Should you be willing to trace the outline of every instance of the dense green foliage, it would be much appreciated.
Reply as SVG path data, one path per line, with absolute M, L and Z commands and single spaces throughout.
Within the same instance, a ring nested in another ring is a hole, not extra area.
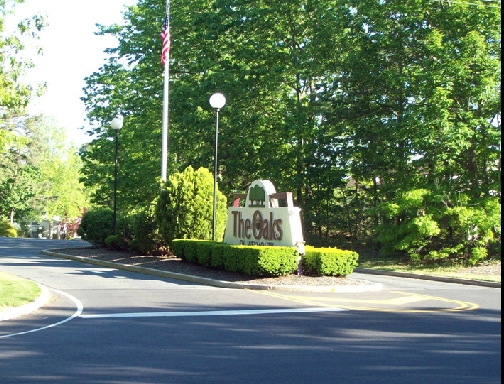
M 212 239 L 213 224 L 213 176 L 206 168 L 195 170 L 189 165 L 183 172 L 170 175 L 162 191 L 156 207 L 156 218 L 162 239 L 168 246 L 174 238 L 208 240 Z M 215 239 L 222 241 L 227 217 L 226 199 L 221 192 L 217 190 L 216 199 L 216 220 Z
M 13 238 L 17 237 L 17 231 L 15 228 L 9 221 L 5 220 L 0 220 L 0 236 L 10 237 L 14 237 Z
M 66 137 L 62 134 L 63 128 L 55 126 L 55 122 L 42 116 L 33 117 L 27 116 L 26 105 L 45 90 L 45 85 L 33 86 L 23 82 L 33 64 L 31 60 L 25 59 L 24 51 L 26 47 L 35 48 L 41 53 L 41 48 L 36 46 L 39 33 L 46 25 L 42 16 L 36 15 L 23 20 L 17 20 L 15 13 L 15 4 L 24 0 L 0 0 L 0 218 L 19 223 L 25 232 L 28 221 L 40 221 L 44 218 L 57 218 L 70 224 L 80 216 L 82 209 L 89 206 L 89 199 L 83 185 L 79 182 L 81 162 L 76 149 L 66 143 Z
M 378 247 L 385 253 L 406 253 L 414 260 L 436 260 L 461 256 L 474 263 L 500 247 L 500 156 L 501 10 L 495 3 L 482 1 L 317 0 L 258 1 L 230 0 L 180 0 L 171 7 L 169 175 L 188 168 L 212 167 L 215 114 L 207 100 L 216 91 L 224 92 L 228 102 L 219 115 L 219 188 L 230 201 L 233 192 L 243 192 L 254 179 L 270 179 L 279 191 L 294 191 L 296 205 L 302 207 L 305 238 L 309 245 L 339 237 Z M 163 70 L 159 62 L 161 46 L 159 33 L 164 17 L 164 1 L 141 0 L 125 14 L 125 26 L 101 27 L 101 33 L 116 35 L 120 45 L 110 50 L 110 62 L 88 77 L 84 100 L 92 122 L 96 122 L 96 140 L 82 150 L 85 185 L 96 188 L 95 203 L 110 205 L 113 176 L 113 133 L 108 123 L 119 110 L 125 115 L 125 125 L 120 134 L 119 189 L 122 211 L 146 206 L 159 195 Z M 166 239 L 193 236 L 188 233 L 175 233 L 176 221 L 163 223 L 160 229 Z M 189 221 L 180 212 L 165 210 L 165 216 Z M 161 195 L 162 205 L 170 205 L 168 194 Z
M 145 255 L 153 255 L 166 254 L 167 250 L 165 245 L 160 236 L 155 216 L 155 205 L 151 204 L 145 209 L 137 211 L 131 211 L 117 217 L 116 234 L 112 234 L 106 237 L 105 242 L 108 249 L 120 251 L 129 251 Z
M 384 218 L 389 220 L 401 217 L 401 221 L 395 225 L 385 222 L 377 227 L 377 240 L 383 244 L 382 253 L 390 253 L 397 251 L 404 251 L 408 253 L 413 261 L 433 261 L 448 258 L 452 255 L 467 255 L 469 264 L 475 264 L 488 256 L 488 249 L 496 240 L 495 236 L 500 234 L 500 228 L 495 228 L 501 219 L 501 205 L 497 198 L 475 199 L 472 203 L 468 196 L 460 194 L 453 197 L 454 201 L 440 191 L 436 194 L 427 189 L 411 191 L 398 195 L 390 201 L 381 203 L 378 208 Z
M 303 273 L 311 274 L 319 276 L 327 275 L 328 276 L 340 276 L 345 277 L 351 273 L 357 266 L 358 254 L 353 251 L 337 249 L 338 248 L 317 248 L 308 246 L 310 247 L 305 247 L 305 253 L 302 258 Z
M 113 234 L 113 211 L 109 208 L 97 208 L 85 212 L 83 216 L 79 227 L 77 233 L 82 239 L 87 241 L 96 246 L 106 246 L 106 239 Z
M 12 17 L 15 4 L 24 2 L 24 0 L 0 0 L 0 126 L 5 116 L 18 116 L 24 112 L 32 96 L 37 94 L 45 87 L 42 86 L 38 89 L 33 89 L 33 87 L 22 82 L 22 77 L 33 65 L 32 61 L 24 59 L 20 54 L 25 48 L 26 44 L 38 40 L 39 32 L 44 28 L 45 24 L 44 19 L 39 15 L 35 15 L 29 19 L 19 20 L 14 30 L 7 30 L 7 18 Z M 11 132 L 0 130 L 0 148 L 9 141 Z
M 35 16 L 32 20 L 21 21 L 16 29 L 12 31 L 6 30 L 7 17 L 11 17 L 15 1 L 4 0 L 0 2 L 0 218 L 6 218 L 12 222 L 15 209 L 26 209 L 28 200 L 33 197 L 33 184 L 31 180 L 37 174 L 37 170 L 27 158 L 26 150 L 28 138 L 23 136 L 12 120 L 24 112 L 32 94 L 32 88 L 19 80 L 33 64 L 29 61 L 21 60 L 18 54 L 24 50 L 23 37 L 31 34 L 36 38 L 43 25 L 42 20 Z
M 30 221 L 40 221 L 44 217 L 50 218 L 55 217 L 71 222 L 80 216 L 83 209 L 89 206 L 89 194 L 85 189 L 83 184 L 79 182 L 80 170 L 82 163 L 73 146 L 68 144 L 61 128 L 57 128 L 53 120 L 39 116 L 28 118 L 24 117 L 5 119 L 0 131 L 5 130 L 11 133 L 9 142 L 5 146 L 0 159 L 0 217 L 7 218 L 12 222 L 24 223 Z
M 292 274 L 298 267 L 298 254 L 295 247 L 263 246 L 249 246 L 231 245 L 209 241 L 199 241 L 191 239 L 175 239 L 172 241 L 174 254 L 189 262 L 196 263 L 206 266 L 228 270 L 234 272 L 242 273 L 251 276 L 279 276 Z
M 149 209 L 134 213 L 129 215 L 129 221 L 131 221 L 131 240 L 129 243 L 129 249 L 140 253 L 146 255 L 157 253 L 162 253 L 165 251 L 163 242 L 159 233 L 158 227 L 155 216 L 155 211 L 154 206 L 149 206 Z
M 190 239 L 173 239 L 172 244 L 172 250 L 174 254 L 188 262 L 195 263 L 208 267 L 227 270 L 253 276 L 279 276 L 293 274 L 299 268 L 299 255 L 295 247 L 262 246 L 249 246 L 231 245 L 209 241 L 201 241 Z M 302 273 L 317 276 L 338 276 L 347 277 L 357 266 L 358 255 L 356 252 L 334 248 L 317 248 L 309 246 L 305 248 L 305 254 L 301 256 L 302 264 Z

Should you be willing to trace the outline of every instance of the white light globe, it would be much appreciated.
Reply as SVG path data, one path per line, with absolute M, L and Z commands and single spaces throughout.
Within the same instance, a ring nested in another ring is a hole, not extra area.
M 226 100 L 225 96 L 221 93 L 216 93 L 211 96 L 209 101 L 211 106 L 215 109 L 219 110 L 220 109 L 225 106 L 226 102 Z
M 111 127 L 115 130 L 120 130 L 123 126 L 123 116 L 121 115 L 117 115 L 111 122 Z

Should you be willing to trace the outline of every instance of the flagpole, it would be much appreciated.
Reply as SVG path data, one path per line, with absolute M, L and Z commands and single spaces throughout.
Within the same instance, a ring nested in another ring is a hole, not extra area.
M 167 54 L 167 60 L 165 64 L 164 77 L 164 88 L 163 107 L 162 130 L 162 157 L 161 178 L 164 183 L 167 179 L 167 170 L 168 148 L 168 128 L 169 106 L 169 51 Z
M 166 50 L 163 42 L 164 71 L 164 81 L 163 104 L 162 131 L 162 151 L 161 174 L 161 178 L 162 182 L 166 182 L 167 178 L 168 145 L 168 133 L 169 111 L 169 76 L 170 40 L 169 20 L 170 14 L 170 5 L 169 0 L 166 1 L 166 15 L 165 26 L 166 30 L 163 32 L 168 35 L 167 42 L 168 46 Z

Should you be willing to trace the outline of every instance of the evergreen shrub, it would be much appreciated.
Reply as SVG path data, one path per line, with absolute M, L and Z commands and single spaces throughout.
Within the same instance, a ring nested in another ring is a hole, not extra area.
M 240 248 L 239 247 L 241 246 L 232 246 L 226 243 L 226 247 L 223 251 L 223 255 L 224 269 L 233 272 L 239 272 L 239 264 L 238 262 L 239 256 L 237 252 Z
M 174 239 L 171 243 L 171 247 L 170 247 L 173 254 L 185 260 L 184 247 L 184 246 L 187 241 L 188 240 L 180 239 Z
M 211 243 L 210 246 L 211 250 L 210 265 L 213 268 L 220 269 L 224 269 L 225 263 L 225 250 L 229 248 L 227 244 L 219 243 Z
M 212 247 L 209 245 L 213 243 L 214 242 L 208 241 L 201 241 L 196 243 L 196 251 L 197 263 L 204 266 L 209 267 L 211 266 L 211 255 Z
M 297 251 L 295 247 L 277 247 L 249 246 L 231 245 L 217 242 L 186 239 L 174 239 L 172 242 L 172 252 L 186 261 L 200 264 L 209 267 L 224 269 L 233 272 L 241 273 L 252 276 L 279 276 L 293 273 L 297 268 Z
M 297 270 L 298 264 L 298 253 L 296 247 L 278 246 L 256 246 L 252 247 L 247 247 L 243 250 L 245 255 L 239 259 L 243 260 L 243 270 L 246 274 L 261 276 L 279 276 L 291 274 Z
M 175 239 L 172 243 L 172 252 L 186 261 L 200 264 L 209 267 L 226 270 L 251 276 L 268 276 L 272 277 L 292 274 L 297 271 L 299 254 L 296 247 L 276 246 L 255 246 L 233 245 L 215 242 L 189 239 Z M 347 276 L 357 267 L 358 253 L 351 251 L 334 248 L 318 248 L 307 246 L 302 257 L 304 271 L 308 274 L 318 276 Z
M 129 250 L 138 252 L 143 255 L 151 255 L 155 253 L 161 253 L 166 251 L 164 244 L 159 233 L 153 208 L 148 210 L 132 213 L 130 216 L 130 235 L 132 239 L 129 244 Z
M 13 238 L 17 238 L 17 231 L 13 225 L 7 220 L 1 220 L 0 223 L 0 236 L 10 237 Z
M 84 240 L 89 242 L 94 245 L 104 247 L 107 245 L 105 240 L 111 235 L 113 235 L 113 230 L 112 226 L 113 218 L 113 211 L 109 208 L 98 208 L 85 212 L 80 223 L 77 233 Z
M 357 267 L 358 253 L 353 251 L 343 250 L 336 248 L 318 248 L 307 246 L 305 248 L 305 253 L 302 257 L 303 270 L 305 273 L 320 276 L 340 276 L 345 277 L 351 273 Z
M 189 240 L 184 242 L 184 257 L 183 257 L 185 261 L 193 263 L 198 263 L 198 244 L 202 241 L 200 240 Z
M 163 241 L 169 246 L 174 239 L 191 239 L 208 240 L 212 239 L 213 205 L 213 176 L 206 167 L 195 170 L 189 166 L 181 173 L 173 173 L 165 184 L 156 205 L 155 212 L 156 221 Z M 225 196 L 217 189 L 216 214 L 216 228 L 215 239 L 222 239 L 227 219 L 227 201 Z
M 124 251 L 128 250 L 129 246 L 127 241 L 121 236 L 116 234 L 117 235 L 112 235 L 108 236 L 105 240 L 105 243 L 108 249 L 116 251 Z

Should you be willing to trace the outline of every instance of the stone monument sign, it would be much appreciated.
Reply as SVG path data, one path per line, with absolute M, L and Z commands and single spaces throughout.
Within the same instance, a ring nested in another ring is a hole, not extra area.
M 277 193 L 272 183 L 268 180 L 256 180 L 249 185 L 248 194 L 234 194 L 233 206 L 228 208 L 228 216 L 224 239 L 224 243 L 230 244 L 275 246 L 297 246 L 300 253 L 304 253 L 304 244 L 300 211 L 300 207 L 294 207 L 291 192 L 283 192 Z

